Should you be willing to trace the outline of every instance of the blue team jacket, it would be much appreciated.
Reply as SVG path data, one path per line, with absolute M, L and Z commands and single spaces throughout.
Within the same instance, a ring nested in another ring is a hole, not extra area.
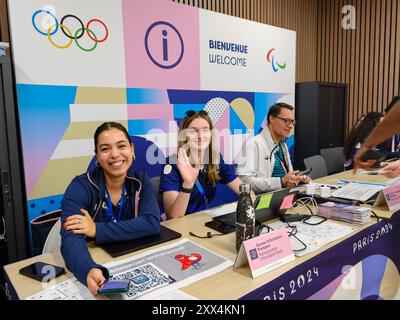
M 61 223 L 69 216 L 80 213 L 81 208 L 86 209 L 92 217 L 96 223 L 96 234 L 95 241 L 97 245 L 110 242 L 135 239 L 160 233 L 160 213 L 156 197 L 154 193 L 151 181 L 146 173 L 136 173 L 131 168 L 128 172 L 125 183 L 126 191 L 124 219 L 119 222 L 104 222 L 104 207 L 106 203 L 106 192 L 104 174 L 102 168 L 97 167 L 92 171 L 81 175 L 74 178 L 68 187 L 61 203 Z M 86 278 L 89 271 L 93 268 L 101 269 L 106 279 L 109 275 L 107 269 L 96 263 L 89 254 L 85 235 L 74 234 L 61 228 L 62 243 L 61 250 L 66 266 L 82 284 L 86 285 Z

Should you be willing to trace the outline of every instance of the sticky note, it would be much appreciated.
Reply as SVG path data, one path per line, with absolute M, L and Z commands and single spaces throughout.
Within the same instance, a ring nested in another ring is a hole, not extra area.
M 270 204 L 273 194 L 274 193 L 270 193 L 268 194 L 262 195 L 260 198 L 260 200 L 256 209 L 257 210 L 262 209 L 269 208 Z
M 295 194 L 291 194 L 293 195 L 289 195 L 284 198 L 280 207 L 281 210 L 289 209 L 292 208 L 294 198 Z

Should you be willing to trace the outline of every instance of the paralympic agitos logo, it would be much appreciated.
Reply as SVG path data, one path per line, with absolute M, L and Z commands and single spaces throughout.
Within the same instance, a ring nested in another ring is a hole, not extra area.
M 282 63 L 278 62 L 278 59 L 277 59 L 275 54 L 271 54 L 277 49 L 273 48 L 267 52 L 267 60 L 270 64 L 271 63 L 272 68 L 275 73 L 278 72 L 279 69 L 284 70 L 286 67 L 286 62 Z
M 83 21 L 78 17 L 72 14 L 63 15 L 59 23 L 59 21 L 55 14 L 47 10 L 40 9 L 33 13 L 32 18 L 32 24 L 35 30 L 40 34 L 46 37 L 53 46 L 59 49 L 65 49 L 71 46 L 73 42 L 82 50 L 88 52 L 95 50 L 98 44 L 106 41 L 108 37 L 109 33 L 107 26 L 104 22 L 99 19 L 91 19 L 84 25 Z M 95 32 L 90 27 L 94 24 L 100 24 L 104 31 L 102 31 L 102 38 L 99 39 Z M 61 31 L 66 38 L 66 43 L 56 43 L 54 36 Z M 88 47 L 84 47 L 79 40 L 86 35 L 94 45 Z M 71 23 L 74 18 L 80 26 L 76 30 L 72 30 L 68 25 L 67 20 Z M 37 22 L 41 21 L 41 23 Z

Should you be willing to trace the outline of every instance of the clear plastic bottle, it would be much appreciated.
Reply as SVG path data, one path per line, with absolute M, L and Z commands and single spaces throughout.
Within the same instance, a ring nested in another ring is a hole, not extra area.
M 238 252 L 243 241 L 253 238 L 255 235 L 255 212 L 253 206 L 252 200 L 250 196 L 251 188 L 250 184 L 241 184 L 239 189 L 240 191 L 240 195 L 236 211 L 236 248 L 237 252 Z

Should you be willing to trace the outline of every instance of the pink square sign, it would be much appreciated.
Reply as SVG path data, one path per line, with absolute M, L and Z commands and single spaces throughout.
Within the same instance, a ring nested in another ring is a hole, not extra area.
M 243 242 L 237 257 L 234 267 L 238 267 L 245 264 L 246 258 L 252 273 L 253 279 L 267 272 L 277 268 L 295 259 L 289 239 L 288 234 L 285 228 L 280 228 L 280 229 L 261 235 Z
M 177 4 L 164 0 L 145 1 L 141 0 L 123 0 L 123 7 L 126 74 L 127 87 L 136 88 L 200 89 L 200 61 L 199 38 L 199 8 Z

